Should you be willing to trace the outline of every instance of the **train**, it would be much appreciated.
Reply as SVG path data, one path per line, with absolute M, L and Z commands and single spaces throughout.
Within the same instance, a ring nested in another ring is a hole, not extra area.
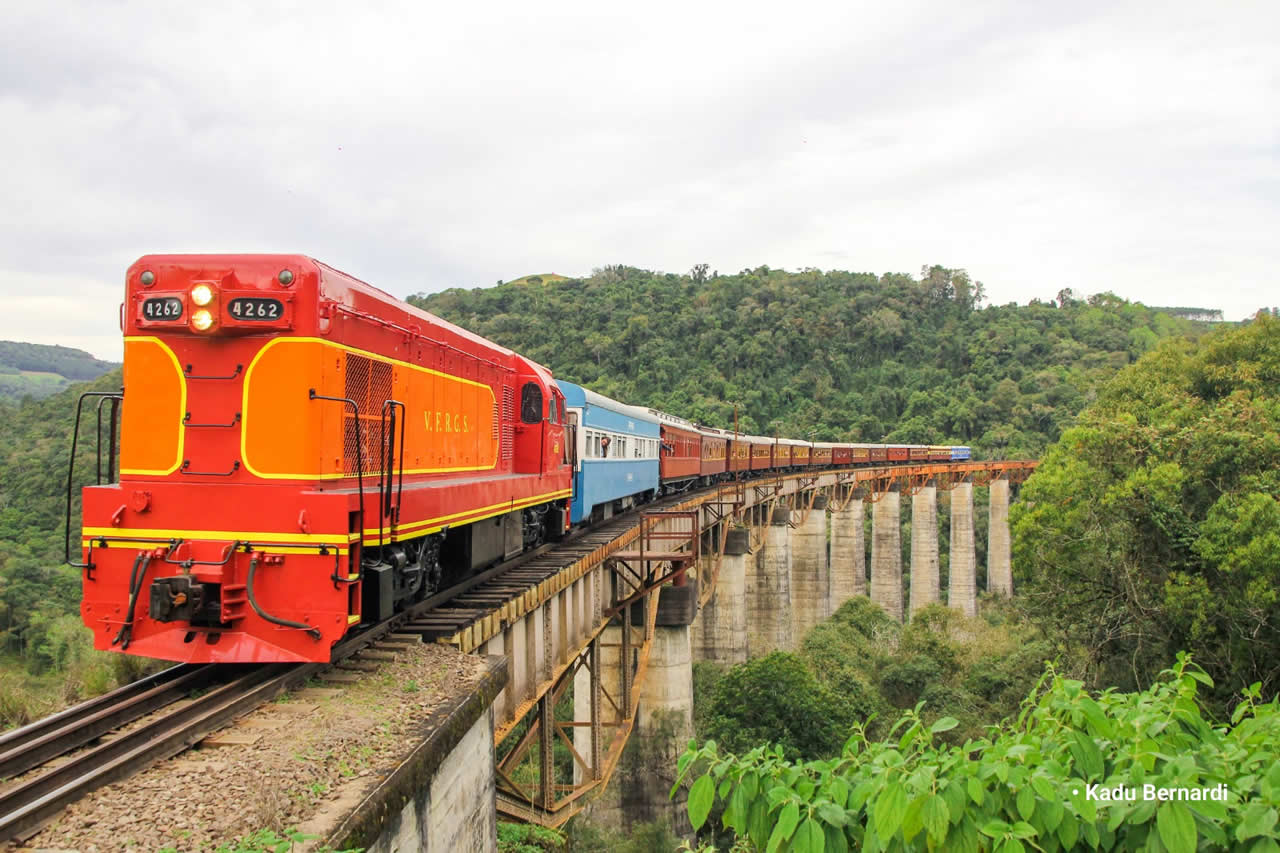
M 67 495 L 67 562 L 82 569 L 81 615 L 96 648 L 185 663 L 328 662 L 333 646 L 359 628 L 380 622 L 456 581 L 652 500 L 725 481 L 788 471 L 901 462 L 969 459 L 968 447 L 832 443 L 742 434 L 615 400 L 554 376 L 549 368 L 406 303 L 358 279 L 304 255 L 208 255 L 144 255 L 127 270 L 120 324 L 124 337 L 123 391 L 86 393 L 78 404 Z M 99 435 L 108 435 L 104 478 L 102 441 L 96 482 L 81 489 L 81 539 L 72 558 L 71 500 L 82 414 L 96 397 Z

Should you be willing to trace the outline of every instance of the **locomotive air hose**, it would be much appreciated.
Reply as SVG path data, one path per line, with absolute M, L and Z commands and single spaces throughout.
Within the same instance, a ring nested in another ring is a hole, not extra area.
M 288 620 L 273 616 L 264 611 L 256 600 L 254 592 L 254 581 L 259 560 L 257 554 L 251 558 L 246 585 L 247 597 L 253 609 L 258 616 L 268 622 L 285 627 L 293 628 L 306 631 L 314 639 L 318 641 L 321 637 L 321 633 L 319 629 L 304 623 Z
M 125 621 L 112 643 L 112 645 L 120 644 L 122 650 L 127 650 L 131 641 L 131 633 L 134 621 L 137 601 L 141 588 L 143 579 L 151 558 L 150 553 L 141 553 L 136 557 L 131 574 L 130 585 L 130 596 Z

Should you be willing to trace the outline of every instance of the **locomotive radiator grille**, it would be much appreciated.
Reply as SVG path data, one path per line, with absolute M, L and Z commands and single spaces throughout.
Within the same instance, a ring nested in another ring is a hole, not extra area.
M 384 453 L 381 431 L 381 414 L 385 402 L 391 398 L 393 369 L 390 364 L 346 352 L 344 368 L 345 379 L 344 392 L 346 397 L 355 401 L 359 409 L 359 440 L 357 436 L 356 417 L 348 408 L 344 415 L 344 475 L 356 476 L 360 460 L 357 452 L 358 443 L 363 459 L 363 474 L 379 474 Z
M 508 385 L 504 385 L 502 391 L 501 445 L 501 459 L 507 462 L 513 458 L 515 403 L 515 393 L 514 388 Z

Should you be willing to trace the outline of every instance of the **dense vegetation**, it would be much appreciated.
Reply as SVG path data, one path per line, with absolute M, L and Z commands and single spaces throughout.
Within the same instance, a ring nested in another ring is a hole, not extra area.
M 1014 540 L 1020 592 L 1012 609 L 983 608 L 984 621 L 1015 643 L 978 659 L 955 652 L 981 637 L 946 626 L 956 616 L 931 608 L 901 629 L 860 599 L 811 632 L 798 655 L 777 654 L 743 665 L 718 680 L 702 672 L 695 683 L 712 700 L 698 711 L 699 734 L 715 741 L 685 757 L 698 769 L 688 802 L 693 823 L 727 827 L 759 849 L 953 849 L 1280 850 L 1280 763 L 1273 749 L 1280 732 L 1280 379 L 1280 321 L 1262 313 L 1254 322 L 1211 335 L 1197 345 L 1183 339 L 1166 342 L 1115 377 L 1051 449 L 1014 506 Z M 1227 802 L 1144 800 L 1100 804 L 1079 795 L 1087 784 L 1138 786 L 1228 788 Z M 1085 683 L 1051 671 L 1050 689 L 1033 691 L 1021 714 L 984 733 L 982 729 L 1013 709 L 1016 694 L 1045 657 Z M 1190 665 L 1178 649 L 1190 648 L 1203 667 Z M 891 730 L 881 722 L 906 709 Z M 856 733 L 840 748 L 836 737 L 851 730 Z
M 115 371 L 86 386 L 77 386 L 46 399 L 34 400 L 3 410 L 5 429 L 0 430 L 0 726 L 25 720 L 59 703 L 99 691 L 133 675 L 138 662 L 119 655 L 101 655 L 91 651 L 89 637 L 78 617 L 80 582 L 78 571 L 63 565 L 63 536 L 68 452 L 76 398 L 85 387 L 101 390 L 120 389 L 120 371 Z M 96 453 L 91 413 L 83 427 L 77 458 L 77 486 L 93 481 Z M 73 502 L 73 553 L 78 553 L 78 492 Z
M 1249 689 L 1227 725 L 1216 725 L 1203 716 L 1196 692 L 1211 679 L 1181 655 L 1176 665 L 1142 693 L 1105 692 L 1092 697 L 1081 683 L 1049 671 L 1016 718 L 958 746 L 936 738 L 959 724 L 949 716 L 927 723 L 914 708 L 900 715 L 885 739 L 873 739 L 857 727 L 837 758 L 800 763 L 785 758 L 783 749 L 760 746 L 740 755 L 727 754 L 714 742 L 689 750 L 680 760 L 681 775 L 694 774 L 687 803 L 692 824 L 701 828 L 718 802 L 723 823 L 758 850 L 822 851 L 940 849 L 960 851 L 1072 850 L 1076 849 L 1193 851 L 1201 847 L 1277 851 L 1280 792 L 1280 704 L 1259 702 L 1257 685 Z M 1226 800 L 1146 799 L 1144 785 L 1159 789 L 1210 789 L 1225 784 Z M 1100 803 L 1090 786 L 1138 788 L 1134 797 Z
M 703 266 L 684 276 L 614 265 L 581 280 L 533 277 L 487 289 L 449 291 L 410 298 L 412 303 L 548 365 L 558 375 L 625 401 L 650 405 L 712 425 L 732 427 L 736 403 L 742 431 L 836 439 L 970 444 L 989 457 L 1038 456 L 1091 400 L 1096 386 L 1166 337 L 1193 334 L 1200 326 L 1105 294 L 1082 300 L 1063 290 L 1054 301 L 980 308 L 982 287 L 961 270 L 927 267 L 920 277 L 812 270 L 794 273 L 762 267 L 732 275 L 709 274 Z
M 7 341 L 0 341 L 0 400 L 18 400 L 26 396 L 45 397 L 64 389 L 73 382 L 92 380 L 110 371 L 120 365 L 99 360 L 82 350 L 59 346 Z
M 1144 687 L 1180 648 L 1189 649 L 1217 683 L 1213 701 L 1225 705 L 1246 685 L 1260 681 L 1265 697 L 1280 690 L 1280 320 L 1262 313 L 1252 324 L 1208 337 L 1198 346 L 1172 340 L 1117 376 L 1048 453 L 1013 507 L 1014 561 L 1024 602 L 1071 647 L 1095 686 Z
M 995 600 L 984 601 L 983 618 L 971 619 L 938 604 L 923 610 L 904 627 L 864 596 L 848 600 L 829 620 L 812 628 L 797 653 L 777 652 L 725 670 L 712 663 L 695 663 L 695 727 L 698 738 L 714 740 L 727 750 L 742 753 L 765 741 L 778 746 L 789 761 L 837 756 L 854 725 L 864 725 L 872 735 L 883 732 L 889 719 L 923 701 L 926 720 L 952 715 L 961 722 L 950 738 L 978 737 L 985 728 L 1010 714 L 1039 677 L 1045 660 L 1055 657 L 1055 649 L 1009 605 Z

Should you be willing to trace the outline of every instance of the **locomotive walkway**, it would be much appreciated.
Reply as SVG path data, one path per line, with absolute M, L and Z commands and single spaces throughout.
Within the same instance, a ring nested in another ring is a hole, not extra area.
M 404 770 L 433 793 L 414 797 L 401 785 L 371 792 L 344 828 L 325 840 L 336 847 L 362 845 L 372 850 L 494 847 L 490 820 L 476 820 L 495 807 L 499 818 L 558 827 L 586 807 L 596 819 L 620 827 L 661 817 L 679 826 L 684 820 L 683 802 L 670 800 L 676 758 L 692 734 L 692 660 L 710 660 L 732 664 L 776 650 L 796 649 L 806 631 L 855 595 L 867 595 L 899 620 L 940 599 L 936 496 L 939 489 L 950 492 L 951 531 L 948 606 L 976 614 L 973 488 L 987 488 L 989 505 L 988 588 L 994 593 L 1013 594 L 1007 507 L 1011 489 L 1034 470 L 1034 461 L 976 461 L 790 474 L 731 484 L 666 500 L 625 516 L 484 583 L 401 629 L 505 664 L 505 684 L 495 685 L 433 734 L 428 765 Z M 672 775 L 631 774 L 610 784 L 633 732 L 668 760 Z M 445 753 L 472 756 L 493 754 L 494 762 L 470 760 L 468 785 L 442 786 L 434 768 L 449 760 Z M 899 518 L 903 494 L 912 500 L 911 585 L 904 603 Z M 864 561 L 863 520 L 867 503 L 872 515 L 870 583 Z M 448 787 L 469 791 L 474 802 L 458 802 Z M 438 819 L 445 814 L 470 816 L 462 821 Z

